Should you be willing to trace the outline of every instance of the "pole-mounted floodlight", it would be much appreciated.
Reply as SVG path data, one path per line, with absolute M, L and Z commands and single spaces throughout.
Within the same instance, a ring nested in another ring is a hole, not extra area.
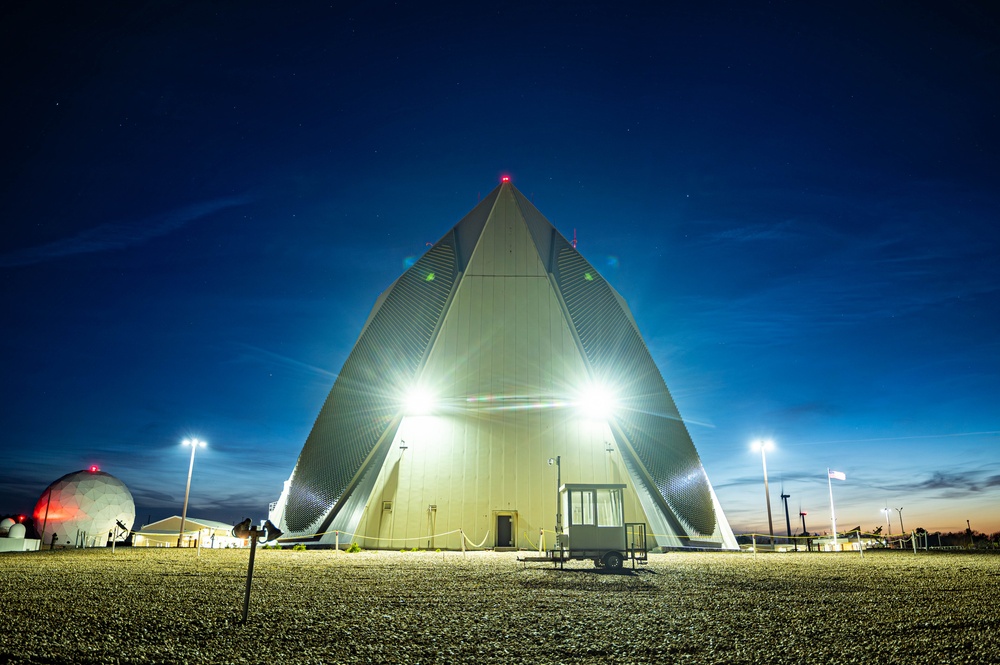
M 181 443 L 186 446 L 191 445 L 191 454 L 183 507 L 177 543 L 177 547 L 181 547 L 186 519 L 191 481 L 196 450 L 200 447 L 203 448 L 208 444 L 204 441 L 193 439 L 186 439 Z
M 558 457 L 548 459 L 548 463 L 551 467 L 554 464 L 557 468 L 557 502 L 556 525 L 556 534 L 557 543 L 560 542 L 559 539 L 562 532 L 562 523 L 561 502 L 559 494 L 559 489 L 561 486 L 561 456 L 556 456 Z
M 255 555 L 258 542 L 268 542 L 278 538 L 284 533 L 268 519 L 262 527 L 251 525 L 251 519 L 247 518 L 234 526 L 231 532 L 234 537 L 241 539 L 249 538 L 251 551 L 249 560 L 242 619 L 242 624 L 246 623 L 248 615 Z
M 766 464 L 766 450 L 773 447 L 773 442 L 769 440 L 758 440 L 753 443 L 753 449 L 761 451 L 767 513 L 769 529 L 770 543 L 773 548 L 774 542 L 774 534 L 768 483 L 767 469 Z

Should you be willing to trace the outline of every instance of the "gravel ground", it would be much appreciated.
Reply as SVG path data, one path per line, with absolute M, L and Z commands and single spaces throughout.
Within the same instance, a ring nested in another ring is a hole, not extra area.
M 961 553 L 868 552 L 863 559 L 855 554 L 674 553 L 651 555 L 649 565 L 617 574 L 596 571 L 589 562 L 575 562 L 561 571 L 539 563 L 523 567 L 512 553 L 362 552 L 258 550 L 248 624 L 240 625 L 249 551 L 242 550 L 120 549 L 0 554 L 0 662 L 51 663 L 461 663 L 890 662 L 986 663 L 1000 661 L 1000 555 Z

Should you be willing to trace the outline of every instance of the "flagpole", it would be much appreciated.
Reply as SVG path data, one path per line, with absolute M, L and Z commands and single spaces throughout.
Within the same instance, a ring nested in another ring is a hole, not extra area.
M 833 551 L 837 551 L 837 532 L 836 521 L 832 488 L 832 476 L 831 471 L 828 467 L 828 481 L 831 510 L 831 518 L 833 538 Z

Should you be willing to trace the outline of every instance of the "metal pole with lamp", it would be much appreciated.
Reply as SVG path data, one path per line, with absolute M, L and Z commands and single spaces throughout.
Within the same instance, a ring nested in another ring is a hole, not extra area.
M 551 467 L 554 463 L 557 469 L 557 502 L 556 525 L 556 538 L 557 546 L 560 542 L 560 535 L 562 532 L 562 522 L 561 503 L 559 491 L 561 484 L 561 456 L 557 456 L 554 458 L 549 458 L 548 463 Z
M 828 468 L 828 482 L 830 502 L 831 512 L 831 526 L 833 541 L 832 551 L 837 551 L 838 547 L 837 536 L 837 531 L 835 511 L 832 488 L 832 479 L 837 479 L 842 481 L 846 480 L 846 474 L 842 472 L 832 470 Z
M 756 440 L 753 445 L 754 450 L 760 450 L 762 458 L 762 462 L 767 513 L 769 529 L 770 543 L 773 548 L 774 542 L 774 536 L 772 516 L 769 492 L 765 451 L 773 446 L 773 442 L 769 440 Z
M 177 548 L 181 547 L 186 519 L 186 515 L 188 504 L 195 454 L 197 448 L 207 446 L 206 442 L 196 439 L 186 439 L 181 443 L 186 446 L 191 445 L 191 454 L 182 513 L 177 544 Z

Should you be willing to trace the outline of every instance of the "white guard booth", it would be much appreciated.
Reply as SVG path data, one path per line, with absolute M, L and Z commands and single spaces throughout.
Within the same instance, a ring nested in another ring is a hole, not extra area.
M 557 537 L 555 547 L 546 553 L 546 557 L 521 557 L 521 561 L 548 561 L 560 566 L 567 560 L 580 559 L 591 559 L 596 566 L 615 570 L 620 569 L 625 559 L 642 564 L 647 561 L 647 552 L 645 523 L 626 523 L 624 517 L 624 484 L 594 484 L 568 483 L 559 487 L 561 513 L 557 518 Z M 563 515 L 567 521 L 564 529 L 560 522 Z

